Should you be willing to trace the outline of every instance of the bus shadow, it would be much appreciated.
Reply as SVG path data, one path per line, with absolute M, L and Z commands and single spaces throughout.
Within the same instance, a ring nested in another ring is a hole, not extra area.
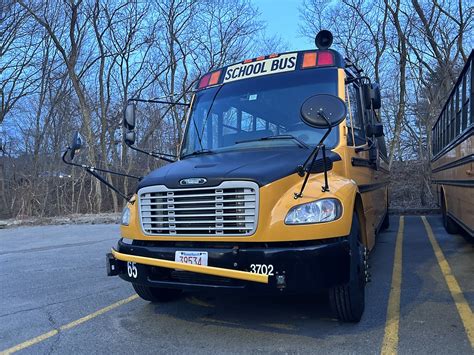
M 214 294 L 200 292 L 198 293 L 184 293 L 179 300 L 165 304 L 151 304 L 144 309 L 152 309 L 155 317 L 147 317 L 147 321 L 153 323 L 146 327 L 148 331 L 153 331 L 164 318 L 171 319 L 177 324 L 188 324 L 181 331 L 186 332 L 186 328 L 192 328 L 196 326 L 212 336 L 222 336 L 221 329 L 239 330 L 269 333 L 277 335 L 296 335 L 314 339 L 321 339 L 338 334 L 359 334 L 373 328 L 383 329 L 385 322 L 385 308 L 379 317 L 373 317 L 366 312 L 360 323 L 342 323 L 335 318 L 332 312 L 327 295 L 323 294 L 299 296 L 281 295 Z M 367 300 L 366 308 L 370 308 L 370 301 Z

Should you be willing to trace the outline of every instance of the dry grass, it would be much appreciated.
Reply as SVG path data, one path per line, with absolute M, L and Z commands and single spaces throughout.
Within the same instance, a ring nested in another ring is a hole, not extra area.
M 426 181 L 430 173 L 422 161 L 413 161 L 399 162 L 397 161 L 393 163 L 391 171 L 391 181 L 389 189 L 390 193 L 390 207 L 397 210 L 410 209 L 415 209 L 438 208 L 433 194 L 427 186 Z

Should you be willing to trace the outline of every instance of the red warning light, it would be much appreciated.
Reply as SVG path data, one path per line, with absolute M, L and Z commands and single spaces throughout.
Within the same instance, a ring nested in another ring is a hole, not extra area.
M 210 77 L 211 79 L 211 74 L 207 74 L 203 76 L 200 81 L 198 87 L 200 89 L 204 88 L 209 85 Z
M 332 52 L 328 51 L 319 51 L 318 54 L 317 66 L 330 66 L 335 64 L 334 55 Z

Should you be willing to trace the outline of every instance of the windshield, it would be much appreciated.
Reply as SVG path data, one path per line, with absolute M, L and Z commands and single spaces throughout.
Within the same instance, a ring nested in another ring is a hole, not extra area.
M 289 146 L 301 146 L 298 141 L 313 147 L 318 143 L 326 130 L 313 128 L 304 123 L 301 119 L 300 109 L 302 104 L 308 97 L 321 93 L 337 95 L 337 69 L 323 69 L 301 70 L 238 81 L 203 90 L 197 93 L 190 116 L 182 150 L 182 156 L 198 151 L 209 151 L 216 152 L 241 149 Z M 324 143 L 329 147 L 333 147 L 337 144 L 338 130 L 334 129 Z M 260 139 L 272 136 L 282 136 L 281 139 Z

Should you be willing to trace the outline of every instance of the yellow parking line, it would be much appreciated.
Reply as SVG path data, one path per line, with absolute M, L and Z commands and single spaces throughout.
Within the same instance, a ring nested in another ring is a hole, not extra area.
M 465 298 L 459 285 L 435 237 L 431 227 L 425 216 L 421 216 L 422 219 L 439 265 L 455 304 L 464 326 L 465 330 L 470 342 L 472 348 L 474 349 L 474 317 L 471 309 Z
M 400 215 L 399 223 L 399 227 L 396 241 L 391 288 L 387 311 L 384 337 L 381 350 L 381 354 L 396 354 L 398 345 L 399 333 L 400 307 L 401 284 L 402 280 L 402 252 L 404 223 L 404 217 Z
M 7 349 L 0 352 L 0 355 L 4 355 L 11 354 L 29 347 L 35 344 L 39 343 L 52 337 L 60 332 L 73 328 L 79 325 L 96 317 L 114 309 L 120 306 L 128 303 L 138 298 L 138 295 L 135 295 L 119 301 L 83 317 L 67 324 L 63 325 L 58 328 L 40 335 Z

